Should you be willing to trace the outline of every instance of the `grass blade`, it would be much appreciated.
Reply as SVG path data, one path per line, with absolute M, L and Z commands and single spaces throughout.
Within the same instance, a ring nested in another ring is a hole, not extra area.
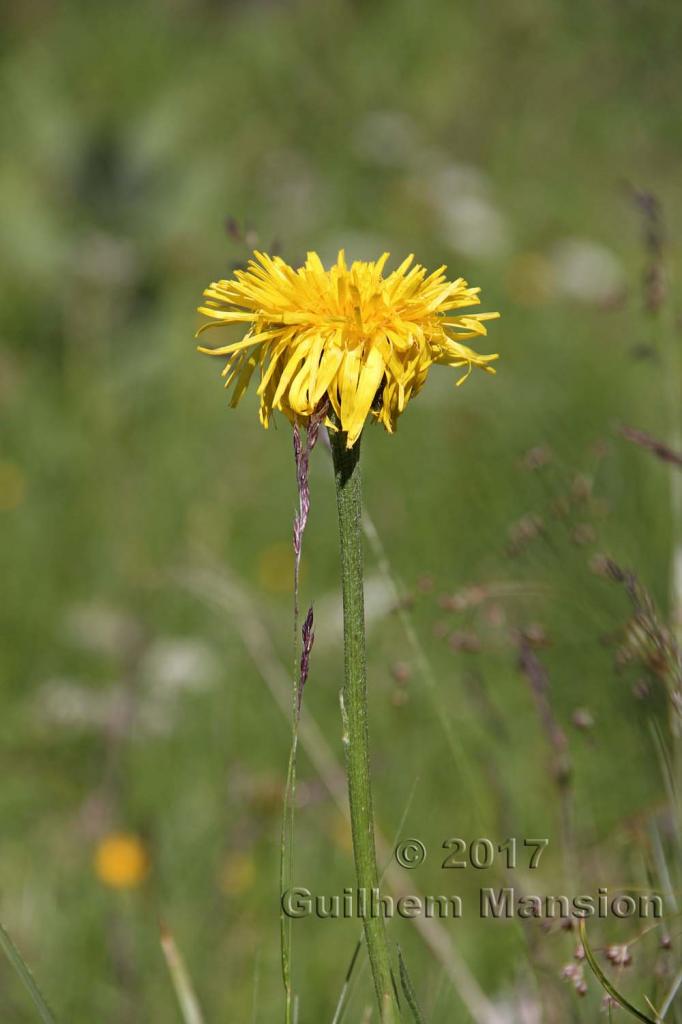
M 425 1024 L 425 1020 L 422 1014 L 418 1004 L 415 991 L 413 986 L 400 948 L 398 948 L 399 967 L 401 984 L 404 996 L 408 1006 L 412 1014 L 415 1024 Z
M 356 945 L 345 977 L 344 982 L 337 1004 L 332 1022 L 332 1024 L 339 1024 L 346 1005 L 346 1000 L 356 962 L 364 941 L 360 938 Z
M 280 946 L 282 978 L 285 992 L 285 1024 L 292 1024 L 292 1009 L 293 991 L 291 975 L 292 921 L 290 917 L 283 912 L 285 892 L 293 886 L 293 838 L 295 807 L 297 735 L 298 721 L 294 716 L 292 739 L 289 757 L 284 795 L 284 803 L 280 839 Z
M 660 1020 L 663 1021 L 675 998 L 679 989 L 682 984 L 682 969 L 677 974 L 663 1003 L 660 1010 L 659 1015 Z
M 40 991 L 30 970 L 4 927 L 0 923 L 0 946 L 27 990 L 44 1024 L 56 1024 L 56 1020 Z
M 203 1016 L 183 959 L 171 933 L 166 927 L 161 926 L 161 945 L 173 984 L 184 1024 L 204 1024 Z
M 580 937 L 588 964 L 606 992 L 625 1010 L 645 1024 L 655 1024 L 657 1023 L 640 1011 L 625 999 L 614 987 L 602 970 L 588 943 L 584 919 L 580 919 L 579 925 Z

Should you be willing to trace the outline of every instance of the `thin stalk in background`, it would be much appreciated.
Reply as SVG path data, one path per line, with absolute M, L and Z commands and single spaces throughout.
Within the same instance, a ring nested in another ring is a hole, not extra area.
M 434 711 L 438 727 L 442 729 L 460 781 L 460 798 L 472 810 L 475 817 L 477 833 L 483 834 L 485 830 L 480 810 L 482 802 L 479 798 L 477 780 L 462 744 L 455 734 L 455 723 L 450 709 L 439 697 L 439 686 L 432 666 L 423 648 L 406 604 L 406 595 L 391 568 L 382 540 L 370 515 L 364 509 L 362 520 L 363 530 L 379 568 L 394 596 L 396 612 L 421 678 L 426 685 L 426 692 Z
M 652 335 L 661 359 L 663 398 L 667 423 L 667 443 L 672 453 L 678 453 L 682 444 L 682 406 L 680 391 L 682 380 L 681 342 L 673 289 L 671 261 L 663 212 L 659 199 L 651 192 L 635 190 L 634 197 L 643 217 L 644 237 L 647 259 L 644 276 L 643 302 L 645 314 L 650 318 Z M 669 597 L 673 642 L 670 646 L 674 658 L 672 686 L 679 692 L 679 679 L 682 672 L 681 654 L 682 648 L 682 471 L 673 461 L 669 466 L 670 478 L 671 549 L 669 585 Z M 673 789 L 673 811 L 679 864 L 682 852 L 682 720 L 678 699 L 670 702 L 669 720 L 672 740 Z M 678 888 L 682 879 L 678 869 L 675 881 Z
M 682 366 L 680 333 L 673 296 L 672 268 L 666 241 L 666 233 L 662 208 L 657 196 L 647 191 L 635 189 L 632 196 L 642 215 L 645 247 L 647 260 L 643 280 L 643 308 L 662 364 L 663 397 L 667 427 L 667 451 L 656 451 L 657 455 L 671 462 L 670 493 L 672 532 L 672 545 L 670 575 L 670 604 L 674 635 L 679 643 L 682 639 L 682 477 L 675 455 L 682 446 L 682 406 L 680 391 L 682 384 Z
M 344 656 L 345 678 L 342 694 L 344 741 L 354 855 L 358 889 L 369 895 L 378 888 L 378 874 L 376 857 L 370 771 L 363 578 L 361 478 L 359 465 L 360 439 L 349 450 L 346 446 L 347 435 L 338 429 L 330 434 L 335 474 L 340 544 L 344 629 Z M 363 922 L 366 943 L 382 1020 L 398 1019 L 399 1013 L 391 968 L 391 961 L 383 916 L 366 916 Z
M 293 524 L 294 578 L 293 597 L 293 652 L 294 658 L 292 700 L 292 738 L 288 763 L 280 841 L 280 897 L 293 886 L 294 856 L 294 828 L 298 735 L 303 693 L 308 676 L 310 655 L 314 639 L 312 606 L 308 611 L 299 639 L 299 613 L 300 568 L 303 539 L 310 508 L 309 477 L 309 459 L 316 442 L 326 409 L 325 403 L 309 421 L 303 445 L 298 424 L 294 424 L 293 438 L 299 505 Z M 292 921 L 281 908 L 280 916 L 281 966 L 285 997 L 285 1024 L 294 1024 L 296 1003 L 293 996 L 291 961 L 292 957 Z
M 204 1020 L 194 988 L 183 958 L 176 944 L 173 936 L 166 926 L 162 925 L 160 939 L 162 949 L 173 984 L 182 1018 L 184 1024 L 204 1024 Z
M 0 948 L 4 953 L 25 987 L 38 1013 L 43 1024 L 56 1024 L 56 1020 L 39 989 L 31 972 L 8 933 L 0 923 Z

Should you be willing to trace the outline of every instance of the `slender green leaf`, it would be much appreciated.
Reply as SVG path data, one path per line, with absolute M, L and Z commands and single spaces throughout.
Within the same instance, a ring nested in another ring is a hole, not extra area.
M 356 962 L 363 943 L 362 936 L 356 944 L 344 981 L 344 982 L 337 1004 L 332 1022 L 332 1024 L 339 1024 L 346 1005 L 346 1000 Z
M 415 1024 L 425 1024 L 425 1019 L 422 1014 L 418 1004 L 416 994 L 407 969 L 400 946 L 398 952 L 400 976 L 401 984 L 404 996 L 413 1017 Z
M 27 990 L 44 1024 L 56 1024 L 56 1020 L 40 991 L 30 970 L 4 927 L 0 923 L 0 946 Z
M 653 1020 L 635 1007 L 618 992 L 604 973 L 594 955 L 588 943 L 584 919 L 580 919 L 579 926 L 580 936 L 588 964 L 606 992 L 625 1010 L 645 1024 L 657 1024 Z
M 659 1014 L 660 1020 L 664 1019 L 673 1002 L 682 983 L 682 969 L 677 974 L 661 1007 Z

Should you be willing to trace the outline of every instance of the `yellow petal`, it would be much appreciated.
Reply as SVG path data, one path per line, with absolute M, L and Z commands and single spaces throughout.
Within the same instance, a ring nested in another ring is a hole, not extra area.
M 348 432 L 348 448 L 353 445 L 361 433 L 385 371 L 385 366 L 379 350 L 373 346 L 370 346 L 361 366 L 352 414 L 345 428 Z

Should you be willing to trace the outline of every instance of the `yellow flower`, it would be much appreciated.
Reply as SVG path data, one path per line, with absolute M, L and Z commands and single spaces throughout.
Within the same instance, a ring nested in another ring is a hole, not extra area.
M 291 593 L 291 581 L 294 569 L 294 554 L 291 543 L 281 542 L 267 547 L 259 555 L 257 566 L 258 579 L 261 586 L 266 590 L 272 593 Z
M 235 853 L 226 860 L 220 875 L 220 884 L 222 889 L 227 895 L 236 896 L 248 891 L 253 885 L 256 879 L 256 869 L 254 861 L 247 853 Z
M 25 478 L 20 468 L 11 462 L 0 462 L 0 511 L 9 511 L 18 507 L 24 500 L 26 488 Z
M 393 433 L 398 417 L 422 387 L 433 364 L 467 368 L 459 385 L 476 365 L 490 373 L 495 355 L 480 355 L 461 342 L 487 333 L 483 322 L 500 314 L 459 311 L 479 303 L 478 288 L 470 288 L 464 280 L 447 281 L 442 267 L 430 274 L 409 256 L 396 270 L 384 277 L 383 271 L 390 254 L 384 254 L 377 262 L 355 262 L 348 268 L 342 250 L 334 266 L 326 271 L 317 254 L 311 251 L 302 267 L 294 269 L 279 258 L 256 251 L 246 270 L 236 270 L 233 279 L 217 281 L 204 291 L 205 302 L 198 311 L 210 319 L 198 331 L 218 326 L 241 325 L 248 331 L 243 338 L 217 348 L 199 348 L 203 352 L 228 358 L 223 373 L 226 388 L 232 386 L 231 405 L 237 405 L 257 367 L 259 371 L 260 420 L 266 428 L 273 410 L 281 410 L 290 421 L 305 424 L 326 397 L 336 418 L 327 423 L 346 432 L 348 448 L 356 442 L 370 413 Z
M 94 865 L 95 872 L 100 881 L 110 887 L 118 889 L 136 888 L 146 879 L 149 869 L 149 860 L 146 848 L 138 837 L 132 834 L 115 833 L 107 836 L 100 842 L 95 852 Z
M 335 814 L 328 824 L 328 832 L 332 840 L 337 847 L 345 853 L 352 854 L 353 850 L 351 828 L 349 820 L 343 814 Z

